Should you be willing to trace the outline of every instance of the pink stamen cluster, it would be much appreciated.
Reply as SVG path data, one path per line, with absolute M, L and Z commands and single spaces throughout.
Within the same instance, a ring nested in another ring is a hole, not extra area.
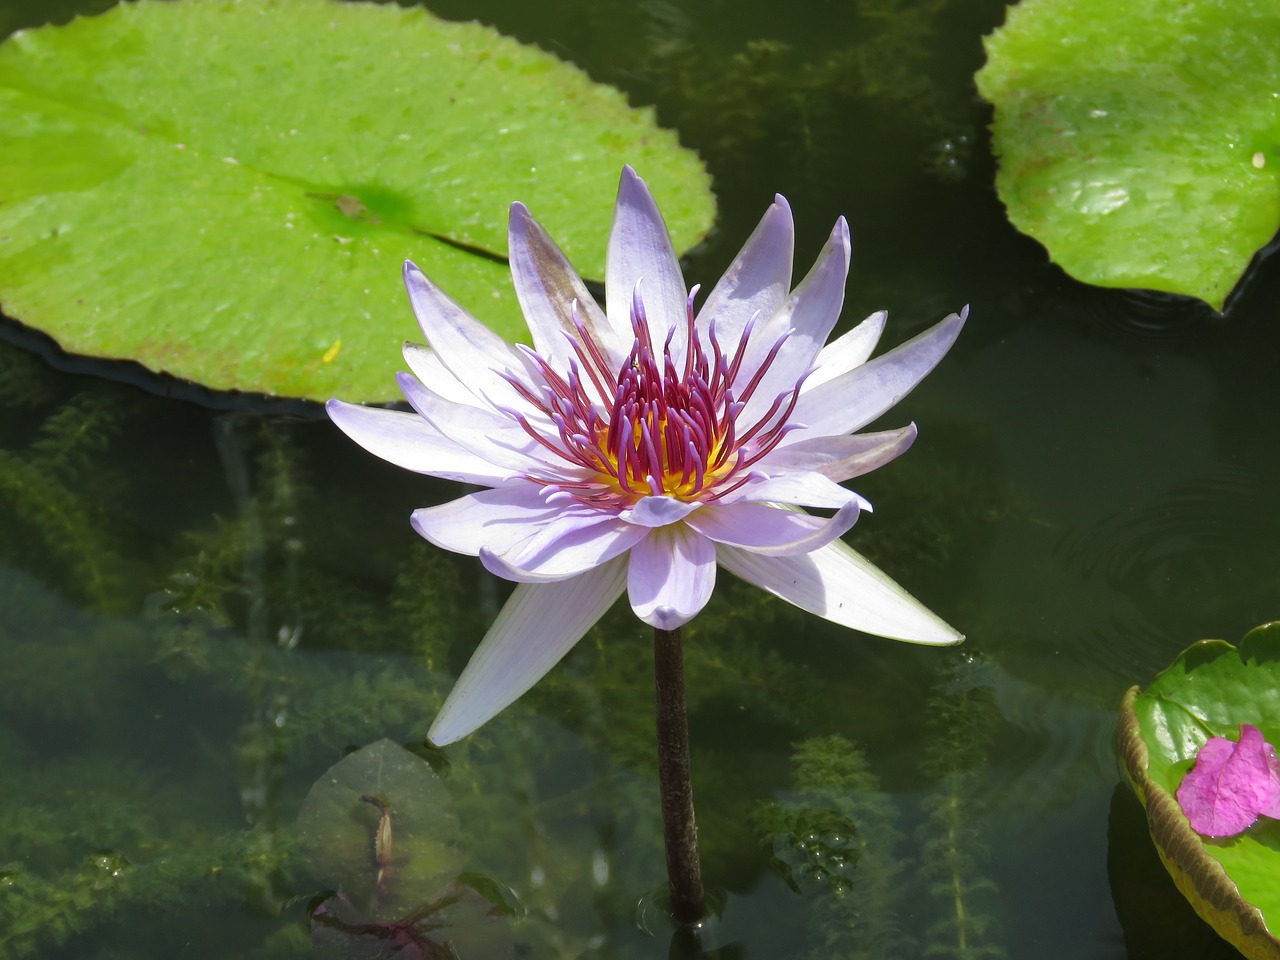
M 744 430 L 737 420 L 791 333 L 780 336 L 738 394 L 732 388 L 741 371 L 755 321 L 748 321 L 732 354 L 727 356 L 717 340 L 714 321 L 708 327 L 709 356 L 695 329 L 693 303 L 699 287 L 692 288 L 686 306 L 687 337 L 683 364 L 678 366 L 671 352 L 674 330 L 668 334 L 660 357 L 655 349 L 637 283 L 630 314 L 634 338 L 631 350 L 620 370 L 614 370 L 580 318 L 576 301 L 572 309 L 577 338 L 569 337 L 574 353 L 565 377 L 532 350 L 524 350 L 543 381 L 541 397 L 513 377 L 508 382 L 554 426 L 556 434 L 548 437 L 519 412 L 511 412 L 527 433 L 544 448 L 576 468 L 573 479 L 529 476 L 530 480 L 594 506 L 624 509 L 645 496 L 668 496 L 685 501 L 712 502 L 750 480 L 747 469 L 775 447 L 784 437 L 804 379 L 777 396 L 761 418 Z

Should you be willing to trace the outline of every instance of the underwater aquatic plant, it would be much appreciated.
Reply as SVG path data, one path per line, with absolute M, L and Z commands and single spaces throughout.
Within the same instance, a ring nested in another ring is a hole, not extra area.
M 411 263 L 405 265 L 405 283 L 429 347 L 407 345 L 400 384 L 414 414 L 329 401 L 328 414 L 341 429 L 371 452 L 410 470 L 485 487 L 448 503 L 414 511 L 413 528 L 438 547 L 478 556 L 488 571 L 519 583 L 445 701 L 428 735 L 439 746 L 465 736 L 517 699 L 558 662 L 625 590 L 637 617 L 654 627 L 660 770 L 674 902 L 679 900 L 672 849 L 681 845 L 696 868 L 679 629 L 708 603 L 719 565 L 785 600 L 844 626 L 920 643 L 951 644 L 963 637 L 839 539 L 870 504 L 840 484 L 893 460 L 913 443 L 916 427 L 856 435 L 911 390 L 947 352 L 966 319 L 967 309 L 868 363 L 886 320 L 883 311 L 826 345 L 841 310 L 850 254 L 848 227 L 840 217 L 809 275 L 792 291 L 793 224 L 789 207 L 780 195 L 699 310 L 684 280 L 664 221 L 644 181 L 628 166 L 622 173 L 607 253 L 605 311 L 595 303 L 565 256 L 520 202 L 511 206 L 508 236 L 512 275 L 534 347 L 512 346 L 467 313 Z M 676 912 L 694 920 L 701 910 L 700 880 L 688 888 L 697 905 Z M 811 516 L 803 508 L 831 509 L 830 517 Z M 683 809 L 676 827 L 669 812 Z

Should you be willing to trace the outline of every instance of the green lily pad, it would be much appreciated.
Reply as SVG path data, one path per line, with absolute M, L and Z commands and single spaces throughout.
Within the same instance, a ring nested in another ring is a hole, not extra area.
M 1219 310 L 1256 251 L 1275 236 L 1280 220 L 1280 7 L 1270 0 L 1126 0 L 1025 0 L 1009 9 L 1007 23 L 985 40 L 989 63 L 976 75 L 980 93 L 995 105 L 994 145 L 1001 161 L 996 186 L 1014 225 L 1044 244 L 1055 261 L 1076 278 L 1092 284 L 1153 289 L 1198 297 Z
M 1251 958 L 1280 958 L 1280 861 L 1280 821 L 1264 819 L 1241 835 L 1214 841 L 1194 833 L 1174 794 L 1200 748 L 1213 735 L 1237 740 L 1241 722 L 1258 726 L 1269 744 L 1280 741 L 1280 622 L 1251 630 L 1237 648 L 1221 640 L 1204 640 L 1188 648 L 1144 691 L 1132 687 L 1122 703 L 1118 748 L 1130 779 L 1146 809 L 1150 831 L 1164 864 L 1197 912 L 1233 945 Z
M 507 206 L 522 199 L 586 276 L 600 277 L 621 165 L 631 163 L 646 179 L 663 207 L 679 250 L 700 241 L 715 216 L 708 175 L 698 158 L 614 89 L 593 83 L 578 69 L 475 23 L 444 22 L 419 9 L 331 0 L 140 0 L 67 25 L 17 33 L 0 46 L 0 308 L 26 325 L 46 331 L 68 352 L 128 360 L 213 387 L 295 397 L 393 400 L 399 346 L 417 332 L 400 280 L 401 261 L 411 258 L 473 313 L 513 340 L 526 335 L 505 263 Z
M 447 789 L 424 760 L 385 738 L 354 752 L 326 771 L 312 786 L 297 816 L 297 842 L 315 881 L 336 889 L 365 917 L 379 921 L 397 921 L 440 893 L 458 873 L 459 862 L 454 843 L 460 828 Z

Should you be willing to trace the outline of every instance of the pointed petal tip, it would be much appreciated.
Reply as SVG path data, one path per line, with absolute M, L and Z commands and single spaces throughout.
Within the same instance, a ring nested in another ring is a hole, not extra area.
M 536 222 L 527 206 L 522 201 L 514 201 L 510 204 L 509 211 L 508 230 L 509 242 L 519 238 L 523 243 L 525 235 L 535 228 Z
M 792 211 L 788 201 L 782 194 L 775 194 L 772 203 L 765 213 L 765 220 L 777 218 L 781 219 L 785 225 L 785 238 L 793 243 L 794 225 Z
M 929 624 L 927 628 L 920 628 L 910 631 L 885 631 L 855 627 L 865 633 L 903 642 L 928 646 L 952 646 L 959 645 L 967 638 L 941 619 L 936 619 L 936 623 Z
M 623 167 L 620 177 L 618 192 L 618 204 L 622 203 L 624 198 L 639 194 L 647 198 L 652 204 L 652 195 L 646 182 L 629 163 Z
M 429 729 L 428 738 L 437 745 L 444 745 L 465 737 L 507 708 L 551 670 L 618 598 L 625 587 L 626 562 L 620 559 L 602 565 L 578 578 L 549 585 L 517 585 L 462 672 Z
M 397 384 L 403 393 L 407 396 L 410 391 L 419 391 L 423 386 L 421 382 L 414 374 L 404 371 L 398 371 L 395 376 Z
M 457 734 L 440 724 L 438 718 L 429 729 L 426 737 L 427 743 L 436 748 L 444 747 L 457 741 L 466 734 Z

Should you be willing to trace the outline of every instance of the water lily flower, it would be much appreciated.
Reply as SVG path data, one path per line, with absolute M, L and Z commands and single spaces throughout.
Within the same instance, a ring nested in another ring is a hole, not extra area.
M 870 361 L 887 316 L 881 311 L 824 347 L 841 311 L 850 255 L 848 227 L 841 217 L 808 275 L 792 290 L 793 221 L 786 201 L 779 195 L 701 308 L 685 284 L 665 223 L 645 183 L 628 166 L 622 173 L 607 253 L 605 310 L 598 307 L 560 249 L 520 202 L 510 209 L 509 250 L 514 285 L 532 336 L 532 348 L 504 341 L 449 298 L 410 262 L 405 265 L 405 283 L 428 346 L 405 345 L 405 358 L 414 375 L 401 374 L 399 383 L 414 413 L 329 401 L 329 417 L 363 448 L 406 469 L 485 488 L 411 515 L 416 532 L 441 548 L 477 556 L 488 570 L 518 584 L 471 659 L 428 733 L 438 746 L 462 738 L 513 702 L 553 667 L 625 590 L 636 616 L 659 630 L 674 630 L 701 611 L 712 593 L 717 565 L 807 611 L 867 633 L 927 644 L 952 644 L 963 637 L 839 539 L 870 504 L 840 484 L 893 460 L 915 440 L 916 426 L 856 435 L 910 391 L 945 354 L 963 325 L 968 309 Z

